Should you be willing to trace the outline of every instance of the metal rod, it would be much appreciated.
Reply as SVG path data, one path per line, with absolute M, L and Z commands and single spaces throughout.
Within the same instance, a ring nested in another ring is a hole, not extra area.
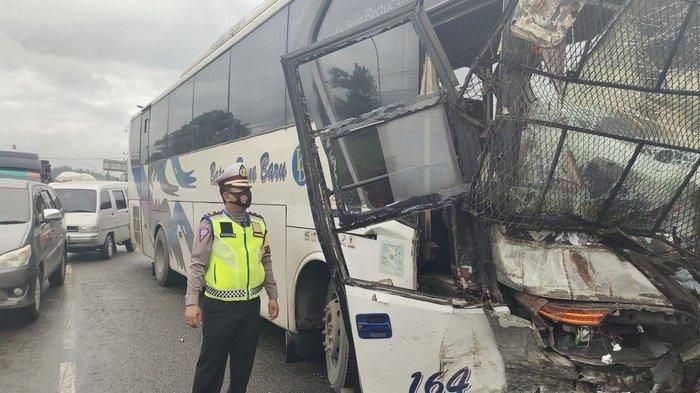
M 668 58 L 660 75 L 656 85 L 656 89 L 660 89 L 663 85 L 671 66 L 679 48 L 681 43 L 685 37 L 685 33 L 693 16 L 696 5 L 696 3 L 691 3 L 688 7 L 688 11 L 680 28 Z
M 567 128 L 563 128 L 558 141 L 557 148 L 545 185 L 539 200 L 537 204 L 534 216 L 539 216 L 543 207 L 545 201 L 546 195 L 551 187 L 551 184 L 553 180 L 559 161 L 568 132 Z
M 591 86 L 616 88 L 620 89 L 636 91 L 646 93 L 662 94 L 667 95 L 692 96 L 696 97 L 700 95 L 700 91 L 665 89 L 660 89 L 624 84 L 620 83 L 579 79 L 578 77 L 564 76 L 547 72 L 537 68 L 519 65 L 519 64 L 509 62 L 505 60 L 501 60 L 501 63 L 517 69 L 525 69 L 535 74 L 543 76 L 552 79 L 556 79 L 564 82 Z
M 436 33 L 432 27 L 430 20 L 423 9 L 418 7 L 412 17 L 413 25 L 417 32 L 420 40 L 433 64 L 435 70 L 440 81 L 442 82 L 451 103 L 457 102 L 457 93 L 454 88 L 460 84 L 454 73 L 453 68 Z
M 507 8 L 504 11 L 501 17 L 498 21 L 495 29 L 491 32 L 486 45 L 480 50 L 470 67 L 470 71 L 466 77 L 465 82 L 458 94 L 459 99 L 463 97 L 468 86 L 468 83 L 471 79 L 472 75 L 474 75 L 479 65 L 479 61 L 485 56 L 488 51 L 493 49 L 493 43 L 498 37 L 507 24 L 506 21 L 511 18 L 514 10 L 519 0 L 514 0 L 509 3 Z
M 605 213 L 608 211 L 617 195 L 621 189 L 625 181 L 632 169 L 638 157 L 645 145 L 645 142 L 639 142 L 636 147 L 634 152 L 616 183 L 610 191 L 608 198 L 604 202 L 601 207 L 598 213 L 597 222 L 599 222 Z
M 682 183 L 676 191 L 668 204 L 664 208 L 658 218 L 652 230 L 655 234 L 658 231 L 672 209 L 676 202 L 688 185 L 697 171 L 700 166 L 700 157 L 698 157 L 690 172 L 687 174 Z
M 361 187 L 365 186 L 369 184 L 375 183 L 383 180 L 389 178 L 389 174 L 386 174 L 378 176 L 372 178 L 360 181 L 347 185 L 339 187 L 339 190 L 342 192 L 355 189 Z
M 572 125 L 564 125 L 560 123 L 536 119 L 530 119 L 524 120 L 508 115 L 500 115 L 501 119 L 513 121 L 523 121 L 528 124 L 535 124 L 559 129 L 565 126 L 567 127 L 569 131 L 573 131 L 593 135 L 600 136 L 612 139 L 636 143 L 642 142 L 642 140 L 635 138 L 593 130 Z M 649 140 L 643 140 L 645 145 L 653 146 L 691 153 L 696 154 L 700 154 L 700 149 L 675 145 Z

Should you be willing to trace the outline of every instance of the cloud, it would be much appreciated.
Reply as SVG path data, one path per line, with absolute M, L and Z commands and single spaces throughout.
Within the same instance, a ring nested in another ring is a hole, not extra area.
M 127 135 L 124 131 L 137 105 L 147 103 L 174 82 L 185 68 L 238 20 L 252 10 L 262 0 L 205 0 L 193 2 L 180 0 L 124 1 L 65 0 L 58 2 L 24 0 L 0 2 L 0 149 L 8 149 L 15 143 L 19 150 L 35 152 L 46 158 L 120 158 L 127 149 Z M 101 167 L 101 160 L 54 160 L 54 165 L 69 164 L 85 167 Z

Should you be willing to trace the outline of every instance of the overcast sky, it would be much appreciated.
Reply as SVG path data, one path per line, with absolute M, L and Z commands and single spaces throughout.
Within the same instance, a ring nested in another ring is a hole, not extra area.
M 14 143 L 18 150 L 34 152 L 51 159 L 54 166 L 64 164 L 87 168 L 102 168 L 101 160 L 68 160 L 64 158 L 90 159 L 95 157 L 123 158 L 127 148 L 127 125 L 138 104 L 145 104 L 177 80 L 180 74 L 222 34 L 263 0 L 54 0 L 0 0 L 0 150 L 9 150 Z

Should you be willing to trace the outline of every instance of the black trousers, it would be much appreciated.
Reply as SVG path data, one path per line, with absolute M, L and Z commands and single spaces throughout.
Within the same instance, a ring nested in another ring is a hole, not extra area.
M 230 380 L 229 393 L 245 393 L 251 372 L 255 356 L 260 328 L 260 298 L 247 301 L 234 301 L 230 302 L 220 301 L 203 297 L 202 303 L 203 323 L 202 329 L 203 337 L 201 351 L 197 364 L 192 393 L 220 393 L 225 373 L 226 365 L 229 356 Z

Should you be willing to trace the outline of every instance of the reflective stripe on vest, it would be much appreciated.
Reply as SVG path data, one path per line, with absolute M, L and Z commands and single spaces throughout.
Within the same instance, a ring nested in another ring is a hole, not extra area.
M 266 229 L 264 221 L 258 217 L 250 216 L 250 225 L 244 228 L 225 214 L 208 217 L 212 225 L 213 243 L 210 258 L 209 266 L 205 275 L 206 288 L 203 294 L 210 298 L 227 301 L 249 300 L 258 296 L 262 289 L 265 278 L 265 272 L 262 264 L 263 246 Z

